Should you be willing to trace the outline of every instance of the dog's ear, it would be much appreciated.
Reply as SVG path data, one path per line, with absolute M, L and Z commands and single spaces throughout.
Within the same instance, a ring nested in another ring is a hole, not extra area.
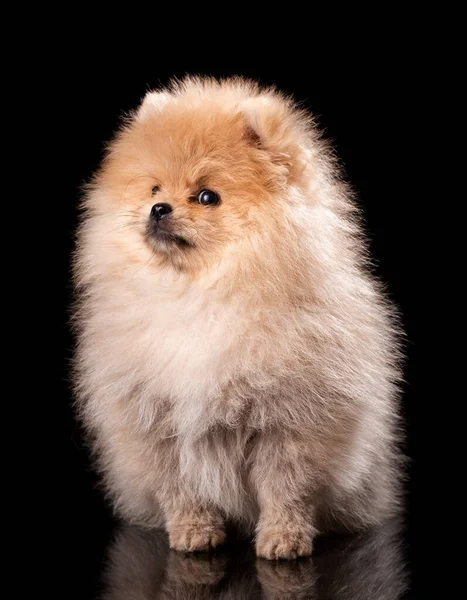
M 137 110 L 136 115 L 137 119 L 142 120 L 149 116 L 162 110 L 170 100 L 171 97 L 169 93 L 165 92 L 157 91 L 151 91 L 146 94 Z
M 242 103 L 241 108 L 245 124 L 245 136 L 251 144 L 267 152 L 274 163 L 281 166 L 287 170 L 289 181 L 299 178 L 302 174 L 310 155 L 307 146 L 308 133 L 298 112 L 293 109 L 292 103 L 287 100 L 272 94 L 264 94 L 249 99 Z

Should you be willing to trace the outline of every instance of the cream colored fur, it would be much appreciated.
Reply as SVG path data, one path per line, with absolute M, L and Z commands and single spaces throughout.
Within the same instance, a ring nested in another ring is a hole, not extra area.
M 189 79 L 149 96 L 110 145 L 108 155 L 84 198 L 84 217 L 79 232 L 75 259 L 76 321 L 79 342 L 75 365 L 79 413 L 91 436 L 108 493 L 118 512 L 131 521 L 168 528 L 172 547 L 188 550 L 203 549 L 223 542 L 226 519 L 256 532 L 257 554 L 272 558 L 310 554 L 314 533 L 327 528 L 361 528 L 388 518 L 398 499 L 397 392 L 399 350 L 394 312 L 367 267 L 364 242 L 351 196 L 309 116 L 296 110 L 291 101 L 274 92 L 241 80 L 216 81 Z M 155 201 L 168 202 L 174 207 L 170 225 L 192 245 L 185 248 L 148 240 L 144 233 L 150 210 Z M 197 192 L 196 181 L 221 194 L 220 206 L 200 206 L 188 199 Z M 150 193 L 154 185 L 161 187 L 156 199 Z

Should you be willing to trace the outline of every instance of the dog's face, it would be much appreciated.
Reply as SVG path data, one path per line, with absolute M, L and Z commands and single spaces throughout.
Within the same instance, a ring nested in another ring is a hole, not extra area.
M 219 98 L 207 98 L 205 102 L 163 93 L 153 93 L 147 96 L 134 119 L 112 144 L 100 175 L 101 181 L 109 192 L 104 209 L 116 216 L 119 225 L 114 232 L 121 236 L 137 236 L 141 245 L 141 260 L 145 260 L 148 250 L 156 260 L 168 263 L 180 270 L 198 269 L 201 265 L 212 264 L 219 260 L 228 247 L 240 243 L 252 233 L 280 226 L 281 204 L 293 173 L 292 165 L 298 162 L 295 155 L 297 144 L 284 148 L 275 148 L 272 142 L 281 125 L 277 111 L 283 108 L 277 99 L 272 118 L 267 101 L 256 98 L 256 105 L 242 108 Z

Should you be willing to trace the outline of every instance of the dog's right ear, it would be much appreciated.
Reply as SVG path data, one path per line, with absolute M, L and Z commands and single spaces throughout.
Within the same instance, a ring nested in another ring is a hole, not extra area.
M 162 110 L 170 100 L 170 94 L 166 92 L 156 91 L 152 91 L 147 93 L 142 102 L 139 108 L 137 109 L 136 116 L 138 120 L 142 120 Z
M 262 149 L 268 153 L 272 162 L 286 169 L 289 181 L 300 178 L 309 158 L 309 154 L 306 149 L 308 133 L 305 127 L 303 118 L 299 118 L 291 102 L 276 94 L 264 93 L 250 98 L 242 103 L 240 107 L 244 122 L 244 135 L 250 144 Z

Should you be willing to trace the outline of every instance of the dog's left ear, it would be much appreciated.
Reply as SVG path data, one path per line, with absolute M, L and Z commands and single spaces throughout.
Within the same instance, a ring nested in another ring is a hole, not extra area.
M 250 143 L 268 152 L 272 161 L 287 170 L 287 179 L 292 183 L 298 180 L 303 173 L 310 155 L 307 148 L 309 135 L 308 131 L 299 113 L 293 109 L 292 103 L 272 94 L 268 95 L 264 94 L 251 98 L 242 103 L 241 108 L 245 123 L 245 135 Z

